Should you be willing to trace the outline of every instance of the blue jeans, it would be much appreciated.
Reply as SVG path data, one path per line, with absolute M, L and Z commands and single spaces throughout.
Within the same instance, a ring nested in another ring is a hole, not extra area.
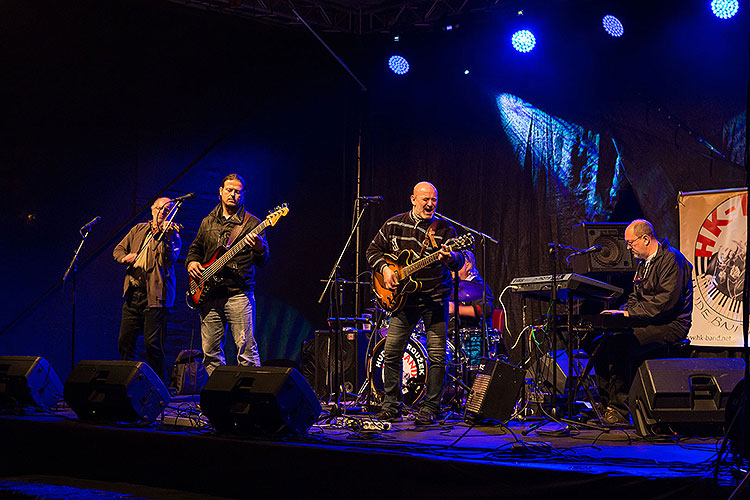
M 256 342 L 254 336 L 254 325 L 255 301 L 253 292 L 248 292 L 225 297 L 208 300 L 201 308 L 201 326 L 202 348 L 204 355 L 204 364 L 209 376 L 217 366 L 226 364 L 223 350 L 225 333 L 228 326 L 232 334 L 237 350 L 237 362 L 239 366 L 260 366 L 260 359 Z
M 439 406 L 446 375 L 446 328 L 448 317 L 448 307 L 447 302 L 443 304 L 412 304 L 408 303 L 403 309 L 391 317 L 385 342 L 383 367 L 384 375 L 384 392 L 383 409 L 400 411 L 403 405 L 402 381 L 403 365 L 403 356 L 412 331 L 421 317 L 424 323 L 428 357 L 428 370 L 425 397 L 422 409 L 435 413 L 439 411 Z

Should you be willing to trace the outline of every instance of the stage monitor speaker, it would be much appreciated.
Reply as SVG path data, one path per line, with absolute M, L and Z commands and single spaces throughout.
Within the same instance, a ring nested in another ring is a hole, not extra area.
M 573 358 L 575 364 L 573 376 L 569 376 L 569 358 L 565 350 L 558 350 L 556 356 L 554 356 L 555 351 L 551 351 L 541 357 L 529 367 L 529 375 L 533 380 L 537 388 L 547 395 L 555 392 L 559 395 L 564 395 L 578 386 L 579 374 L 583 374 L 586 368 L 586 364 L 589 360 L 588 355 L 581 351 L 575 352 Z M 579 386 L 575 399 L 582 400 L 587 399 L 584 388 Z M 585 382 L 591 390 L 593 384 L 594 376 L 594 371 L 592 367 L 588 373 L 589 378 Z M 553 366 L 556 372 L 553 376 Z
M 0 409 L 13 409 L 30 406 L 45 408 L 50 408 L 62 399 L 62 384 L 56 373 L 45 358 L 37 356 L 0 356 Z
M 351 394 L 357 392 L 366 378 L 366 358 L 368 339 L 364 333 L 357 330 L 348 330 L 340 333 L 341 345 L 341 357 L 338 361 L 338 370 L 342 378 L 344 391 Z M 338 384 L 333 379 L 336 374 L 335 334 L 328 330 L 315 331 L 314 382 L 310 381 L 318 397 L 322 398 L 338 393 Z
M 624 240 L 624 234 L 627 223 L 590 223 L 578 223 L 572 227 L 572 243 L 574 247 L 583 249 L 596 245 L 602 246 L 602 251 L 576 256 L 573 261 L 573 272 L 580 274 L 610 272 L 634 272 L 636 268 L 636 263 Z
M 495 420 L 507 423 L 511 416 L 525 378 L 525 370 L 501 360 L 490 358 L 482 358 L 472 386 L 472 390 L 467 399 L 464 417 L 466 422 L 472 424 L 486 420 Z
M 80 419 L 90 421 L 125 422 L 154 421 L 170 401 L 169 393 L 163 382 L 146 363 L 138 361 L 119 361 L 88 360 L 77 363 L 64 385 L 64 399 Z
M 746 386 L 744 377 L 736 386 L 727 402 L 725 418 L 725 427 L 730 450 L 738 457 L 750 458 L 750 413 L 745 413 L 746 406 Z
M 312 389 L 297 369 L 286 367 L 255 367 L 219 366 L 212 373 L 200 396 L 201 410 L 218 433 L 269 436 L 288 434 L 304 435 L 323 410 Z
M 722 427 L 725 420 L 725 412 L 728 400 L 735 387 L 744 375 L 744 361 L 739 358 L 680 358 L 647 360 L 639 367 L 629 393 L 629 404 L 632 418 L 638 435 L 645 436 L 676 432 L 680 434 L 692 436 L 717 436 L 723 434 Z

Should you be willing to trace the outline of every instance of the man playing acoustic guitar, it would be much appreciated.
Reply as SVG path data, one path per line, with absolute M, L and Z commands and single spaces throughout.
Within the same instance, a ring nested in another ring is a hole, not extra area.
M 227 324 L 231 330 L 237 350 L 237 361 L 240 366 L 260 366 L 260 359 L 254 335 L 255 303 L 254 295 L 255 277 L 255 267 L 264 265 L 268 258 L 268 246 L 262 233 L 256 236 L 249 233 L 260 223 L 259 219 L 245 210 L 243 205 L 245 182 L 238 174 L 230 174 L 224 178 L 219 190 L 220 202 L 201 223 L 195 239 L 189 248 L 186 260 L 187 273 L 195 282 L 199 280 L 221 248 L 240 244 L 243 237 L 248 239 L 246 247 L 234 256 L 215 276 L 215 282 L 200 300 L 201 334 L 205 368 L 210 376 L 217 366 L 225 364 L 223 344 Z
M 384 421 L 396 421 L 401 419 L 403 402 L 402 388 L 403 356 L 412 331 L 421 318 L 424 323 L 429 364 L 425 399 L 419 410 L 415 423 L 420 426 L 434 423 L 437 417 L 446 371 L 446 328 L 448 317 L 448 300 L 452 290 L 451 271 L 456 271 L 464 264 L 461 254 L 445 245 L 457 234 L 452 225 L 443 219 L 436 218 L 437 192 L 436 187 L 427 182 L 420 182 L 414 188 L 411 198 L 412 210 L 392 217 L 384 223 L 366 251 L 367 260 L 374 272 L 373 280 L 381 284 L 380 291 L 376 290 L 382 301 L 384 295 L 404 296 L 394 302 L 397 306 L 393 308 L 384 349 L 384 401 L 377 418 Z M 396 264 L 394 256 L 405 252 L 408 263 L 431 254 L 438 255 L 433 262 L 409 276 Z

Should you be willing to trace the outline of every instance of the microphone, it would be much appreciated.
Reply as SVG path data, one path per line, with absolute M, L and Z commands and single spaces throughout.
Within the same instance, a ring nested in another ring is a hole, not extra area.
M 83 226 L 79 231 L 79 232 L 83 232 L 83 231 L 88 229 L 97 223 L 102 219 L 99 215 L 92 220 L 88 223 Z
M 195 198 L 196 194 L 193 192 L 172 199 L 172 202 L 182 201 L 184 200 L 191 199 Z
M 380 203 L 384 200 L 382 196 L 361 196 L 356 199 L 371 203 Z
M 576 252 L 581 255 L 591 253 L 595 253 L 599 252 L 604 248 L 600 245 L 594 245 L 590 247 Z

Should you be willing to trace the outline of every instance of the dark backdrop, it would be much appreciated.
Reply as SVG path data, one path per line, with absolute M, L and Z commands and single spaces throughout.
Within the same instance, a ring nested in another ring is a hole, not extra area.
M 458 30 L 403 33 L 397 44 L 389 34 L 364 37 L 323 33 L 323 38 L 368 88 L 364 92 L 306 30 L 279 28 L 161 2 L 130 0 L 32 3 L 12 0 L 0 3 L 0 53 L 7 78 L 1 79 L 3 148 L 0 154 L 5 275 L 0 316 L 0 353 L 44 355 L 63 378 L 69 372 L 74 331 L 76 359 L 115 359 L 123 269 L 111 259 L 111 250 L 134 222 L 146 219 L 151 200 L 161 194 L 198 193 L 178 214 L 186 250 L 202 217 L 216 205 L 220 179 L 234 171 L 248 179 L 246 207 L 260 217 L 281 202 L 289 202 L 291 213 L 268 232 L 272 258 L 258 276 L 258 338 L 263 359 L 298 358 L 301 340 L 326 325 L 329 301 L 318 302 L 325 280 L 350 231 L 357 170 L 361 171 L 363 195 L 383 195 L 384 202 L 369 209 L 361 223 L 363 248 L 386 217 L 408 209 L 412 185 L 428 179 L 440 189 L 439 211 L 499 240 L 487 246 L 483 271 L 497 296 L 514 277 L 541 274 L 552 269 L 547 242 L 570 244 L 570 225 L 587 220 L 627 220 L 645 214 L 670 240 L 677 241 L 677 192 L 742 186 L 747 60 L 741 19 L 719 23 L 701 2 L 665 1 L 644 11 L 639 2 L 615 2 L 626 25 L 626 36 L 615 41 L 598 29 L 602 2 L 562 2 L 537 14 L 528 9 L 524 20 L 537 26 L 538 46 L 531 54 L 514 53 L 507 42 L 518 17 L 496 14 L 460 20 Z M 169 357 L 198 342 L 198 318 L 180 302 L 170 320 Z M 77 229 L 97 215 L 103 217 L 83 247 L 74 281 L 59 282 L 80 241 Z M 523 100 L 531 118 L 527 123 L 510 122 L 497 105 L 501 93 Z M 387 70 L 385 58 L 397 52 L 409 57 L 413 70 L 398 78 Z M 517 299 L 506 293 L 511 332 L 521 329 Z M 352 247 L 342 262 L 341 276 L 354 278 Z M 345 287 L 345 315 L 353 314 L 352 291 Z M 177 296 L 183 293 L 186 279 L 181 262 Z M 593 189 L 598 204 L 588 202 Z M 512 130 L 528 131 L 520 139 Z M 72 320 L 75 288 L 75 327 Z

